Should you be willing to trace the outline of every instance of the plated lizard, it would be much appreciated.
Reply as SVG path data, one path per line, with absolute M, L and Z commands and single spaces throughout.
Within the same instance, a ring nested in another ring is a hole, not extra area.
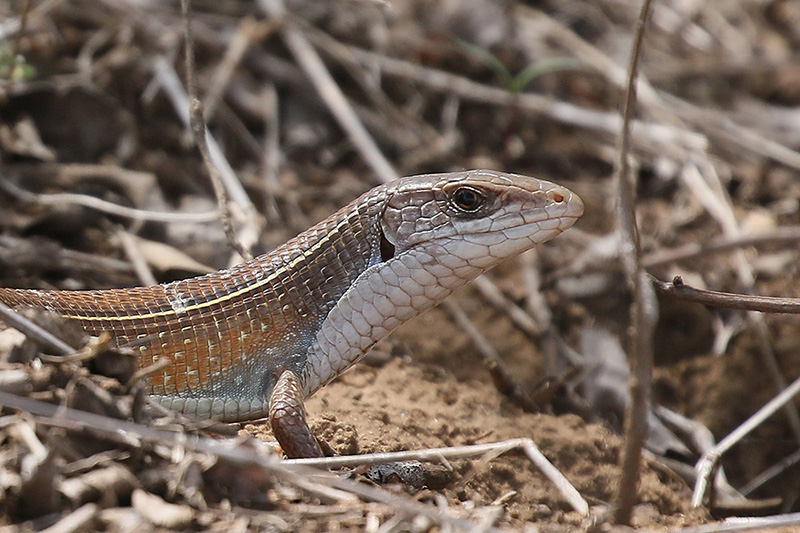
M 543 180 L 485 169 L 408 177 L 374 188 L 323 221 L 274 250 L 245 263 L 207 275 L 151 287 L 80 291 L 0 289 L 0 301 L 14 307 L 29 306 L 43 308 L 79 321 L 88 333 L 110 332 L 119 346 L 137 341 L 141 368 L 167 358 L 167 365 L 149 379 L 149 394 L 164 406 L 197 417 L 239 422 L 268 416 L 275 435 L 287 457 L 321 456 L 322 450 L 307 424 L 303 400 L 359 361 L 372 346 L 405 321 L 444 300 L 452 291 L 504 260 L 552 238 L 569 228 L 584 213 L 582 200 L 566 188 Z

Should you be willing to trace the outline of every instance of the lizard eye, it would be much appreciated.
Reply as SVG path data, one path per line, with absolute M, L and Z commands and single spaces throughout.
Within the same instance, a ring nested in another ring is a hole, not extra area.
M 456 207 L 464 211 L 470 212 L 474 212 L 482 205 L 484 198 L 480 192 L 473 188 L 464 186 L 457 189 L 452 195 L 452 199 Z

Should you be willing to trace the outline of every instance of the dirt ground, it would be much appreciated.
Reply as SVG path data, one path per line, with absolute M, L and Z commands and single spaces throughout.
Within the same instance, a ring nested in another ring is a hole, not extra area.
M 614 367 L 625 347 L 631 297 L 613 240 L 617 119 L 639 2 L 562 0 L 540 2 L 447 0 L 288 2 L 288 19 L 267 16 L 258 2 L 193 1 L 197 82 L 209 126 L 257 214 L 234 221 L 255 254 L 272 249 L 379 183 L 379 178 L 317 92 L 285 31 L 298 31 L 316 51 L 377 145 L 400 175 L 485 167 L 538 176 L 564 184 L 584 198 L 586 213 L 573 229 L 530 254 L 510 260 L 488 274 L 505 302 L 497 305 L 478 285 L 462 288 L 451 298 L 485 338 L 525 397 L 541 399 L 535 412 L 495 382 L 485 354 L 445 305 L 404 324 L 354 368 L 307 400 L 312 431 L 341 455 L 451 447 L 529 437 L 590 504 L 591 518 L 579 515 L 520 450 L 492 458 L 454 459 L 441 487 L 385 486 L 396 496 L 509 530 L 604 530 L 619 477 L 621 410 L 616 402 L 628 375 Z M 219 219 L 159 221 L 86 205 L 85 196 L 136 210 L 190 216 L 217 208 L 205 165 L 178 111 L 171 83 L 185 87 L 184 26 L 178 2 L 101 0 L 11 1 L 0 10 L 0 287 L 91 289 L 141 285 L 130 256 L 139 256 L 161 284 L 227 266 L 232 253 Z M 800 155 L 796 107 L 800 102 L 800 3 L 790 0 L 687 3 L 659 1 L 647 35 L 641 70 L 650 85 L 642 88 L 632 151 L 640 182 L 636 202 L 643 259 L 649 273 L 665 281 L 679 274 L 692 286 L 800 298 Z M 0 425 L 0 529 L 40 530 L 81 511 L 90 516 L 78 528 L 111 531 L 161 529 L 240 531 L 446 530 L 382 502 L 338 500 L 281 479 L 252 476 L 260 497 L 234 497 L 252 471 L 220 477 L 205 456 L 95 436 L 101 444 L 84 449 L 74 428 L 59 429 L 4 409 Z M 659 320 L 654 333 L 653 403 L 704 425 L 718 442 L 775 395 L 778 381 L 789 384 L 800 375 L 800 321 L 796 314 L 752 316 L 659 296 Z M 728 516 L 797 512 L 800 501 L 797 463 L 725 509 L 691 509 L 691 487 L 658 456 L 694 465 L 701 447 L 696 440 L 651 440 L 631 526 L 661 531 L 699 525 Z M 796 452 L 800 433 L 796 410 L 776 414 L 721 458 L 730 485 L 741 490 L 762 472 Z M 69 405 L 70 386 L 85 370 L 45 363 L 52 383 L 46 384 L 35 356 L 25 359 L 0 332 L 0 373 L 28 372 L 32 385 L 17 394 Z M 130 471 L 113 498 L 86 493 L 77 499 L 60 488 L 110 462 Z M 29 424 L 47 452 L 53 502 L 34 506 L 25 467 L 37 440 L 19 426 Z M 187 515 L 165 524 L 147 516 L 143 492 Z M 714 251 L 708 245 L 743 235 L 763 235 L 762 242 Z M 103 381 L 96 383 L 136 406 L 137 389 Z M 269 425 L 256 423 L 234 428 L 271 441 Z M 615 394 L 596 388 L 603 369 Z M 681 260 L 679 248 L 696 245 L 701 252 Z

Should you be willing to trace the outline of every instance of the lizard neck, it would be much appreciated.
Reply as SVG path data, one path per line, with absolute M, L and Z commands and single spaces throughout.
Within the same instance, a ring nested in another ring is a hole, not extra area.
M 304 395 L 309 396 L 358 362 L 373 345 L 384 338 L 401 324 L 442 301 L 455 290 L 484 271 L 480 265 L 448 264 L 448 243 L 432 243 L 402 253 L 388 261 L 373 264 L 356 279 L 323 320 L 307 353 L 303 379 Z

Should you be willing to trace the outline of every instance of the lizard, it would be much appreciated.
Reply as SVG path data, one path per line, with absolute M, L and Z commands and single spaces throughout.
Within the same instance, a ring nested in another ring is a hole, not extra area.
M 323 451 L 307 424 L 304 400 L 359 361 L 373 345 L 401 324 L 443 300 L 456 289 L 506 259 L 559 235 L 584 213 L 581 198 L 563 186 L 535 178 L 485 169 L 407 177 L 376 187 L 280 247 L 244 263 L 203 276 L 149 287 L 79 291 L 0 288 L 0 301 L 12 307 L 39 307 L 78 321 L 88 333 L 96 335 L 108 330 L 117 345 L 134 344 L 142 368 L 166 359 L 163 369 L 149 377 L 149 396 L 166 407 L 196 417 L 235 422 L 267 418 L 286 457 L 319 457 Z

